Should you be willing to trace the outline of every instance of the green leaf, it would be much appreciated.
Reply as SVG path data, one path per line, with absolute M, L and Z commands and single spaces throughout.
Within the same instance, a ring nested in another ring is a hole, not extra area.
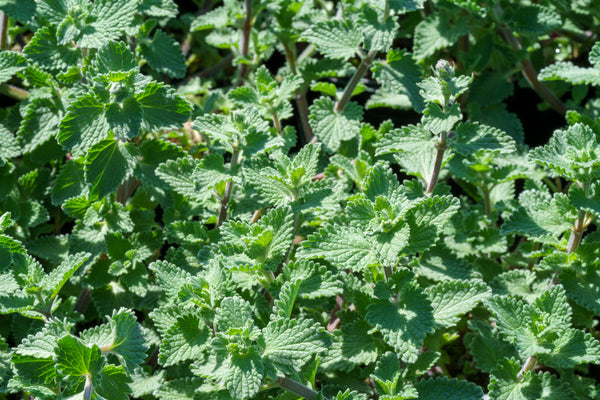
M 126 72 L 137 69 L 137 63 L 134 55 L 124 42 L 114 42 L 110 41 L 98 51 L 94 59 L 93 64 L 98 73 L 105 74 L 119 71 Z
M 423 379 L 414 384 L 419 394 L 418 400 L 436 400 L 442 398 L 449 400 L 480 400 L 483 396 L 483 392 L 481 388 L 474 383 L 456 379 L 449 379 L 445 376 L 440 378 Z
M 209 330 L 200 316 L 192 312 L 186 312 L 182 315 L 178 316 L 175 323 L 166 333 L 160 347 L 159 359 L 161 364 L 166 367 L 185 361 L 200 359 L 209 339 Z
M 268 360 L 280 371 L 285 374 L 293 374 L 294 372 L 299 372 L 306 362 L 316 354 L 324 352 L 327 348 L 329 341 L 322 328 L 317 324 L 309 320 L 293 320 L 280 318 L 271 321 L 263 330 L 265 347 L 262 356 L 264 360 Z
M 518 362 L 514 359 L 505 358 L 501 363 L 496 371 L 491 374 L 490 379 L 489 391 L 490 399 L 497 400 L 531 400 L 535 399 L 552 400 L 556 400 L 570 398 L 574 398 L 575 394 L 569 386 L 563 382 L 559 381 L 556 377 L 548 372 L 541 374 L 536 374 L 530 371 L 524 375 L 522 379 L 518 378 L 517 375 L 521 368 Z
M 365 50 L 383 51 L 386 52 L 390 50 L 394 39 L 398 31 L 399 27 L 394 16 L 388 16 L 384 22 L 380 22 L 378 13 L 373 9 L 369 8 L 365 8 L 361 16 L 361 20 L 359 23 L 365 37 Z
M 104 361 L 101 355 L 101 351 L 99 347 L 95 345 L 88 347 L 83 344 L 79 339 L 71 335 L 68 335 L 57 341 L 56 356 L 56 365 L 59 372 L 68 377 L 73 378 L 78 385 L 87 379 L 85 378 L 98 374 L 103 365 Z
M 100 396 L 107 399 L 126 400 L 130 398 L 127 394 L 132 392 L 129 384 L 132 380 L 130 376 L 125 373 L 122 366 L 115 366 L 110 364 L 103 367 L 99 374 L 94 387 L 94 391 Z
M 420 90 L 417 84 L 422 78 L 421 68 L 417 64 L 412 55 L 404 50 L 391 50 L 387 53 L 386 62 L 374 61 L 372 69 L 374 78 L 386 88 L 389 92 L 407 95 L 416 111 L 420 113 L 424 107 L 423 98 L 419 95 Z
M 83 3 L 77 4 L 68 4 L 67 10 L 62 9 L 59 15 L 55 10 L 53 15 L 60 16 L 61 21 L 57 29 L 57 34 L 60 44 L 66 44 L 73 41 L 81 47 L 98 49 L 102 47 L 110 41 L 118 39 L 128 27 L 132 24 L 138 5 L 136 0 L 128 0 L 120 2 L 116 2 L 108 0 L 101 0 L 90 4 Z
M 16 73 L 24 70 L 27 65 L 27 61 L 25 57 L 21 54 L 17 52 L 6 50 L 0 50 L 0 83 L 3 83 L 11 79 Z
M 293 311 L 294 304 L 296 300 L 301 280 L 299 279 L 295 281 L 288 281 L 283 284 L 280 290 L 278 299 L 274 301 L 273 314 L 278 316 L 280 318 L 290 318 Z
M 27 383 L 35 385 L 52 384 L 58 378 L 58 374 L 54 358 L 58 339 L 68 333 L 69 326 L 55 321 L 47 324 L 39 332 L 34 335 L 28 335 L 14 351 L 11 361 L 13 366 L 23 380 Z
M 49 26 L 44 26 L 36 31 L 34 35 L 24 48 L 23 51 L 27 58 L 31 60 L 43 70 L 55 73 L 59 72 L 63 72 L 76 65 L 80 62 L 81 56 L 81 50 L 71 44 L 63 45 L 59 44 L 56 35 L 56 30 Z
M 176 160 L 169 160 L 159 165 L 155 172 L 158 178 L 167 183 L 175 192 L 187 197 L 192 200 L 197 200 L 202 201 L 201 190 L 202 188 L 199 184 L 197 176 L 198 165 L 201 163 L 196 159 L 191 157 L 183 157 Z
M 547 145 L 538 147 L 530 151 L 529 155 L 529 159 L 554 171 L 561 176 L 570 179 L 586 182 L 592 179 L 600 177 L 600 147 L 595 133 L 588 126 L 578 123 L 565 130 L 556 130 Z
M 482 282 L 473 281 L 471 282 L 449 281 L 425 288 L 425 292 L 429 298 L 433 309 L 433 314 L 436 324 L 441 327 L 447 327 L 455 325 L 460 320 L 460 316 L 468 312 L 473 308 L 481 301 L 491 296 L 491 290 Z
M 173 18 L 177 17 L 178 13 L 178 7 L 176 3 L 172 0 L 142 0 L 139 5 L 139 11 L 148 16 L 155 17 L 168 17 Z
M 6 129 L 4 125 L 0 124 L 0 140 L 2 143 L 2 147 L 0 147 L 0 167 L 11 160 L 12 158 L 17 157 L 21 154 L 21 150 L 16 138 L 13 133 Z
M 515 32 L 522 35 L 533 35 L 538 36 L 550 32 L 557 27 L 561 26 L 562 22 L 559 14 L 551 8 L 540 4 L 533 4 L 529 5 L 520 5 L 516 7 L 508 7 L 502 18 L 507 25 Z
M 363 320 L 358 320 L 354 322 L 343 323 L 340 329 L 335 330 L 332 338 L 333 342 L 331 346 L 323 356 L 323 360 L 320 366 L 327 371 L 332 370 L 350 372 L 357 366 L 362 365 L 368 365 L 372 364 L 376 361 L 380 351 L 375 337 L 368 333 L 371 327 L 368 323 Z
M 586 189 L 577 185 L 572 185 L 569 189 L 569 193 L 568 195 L 570 203 L 578 209 L 589 212 L 597 217 L 600 216 L 600 183 L 596 182 L 593 183 Z
M 487 323 L 480 321 L 469 320 L 468 324 L 470 331 L 465 335 L 464 340 L 466 346 L 472 355 L 478 369 L 486 373 L 491 373 L 501 366 L 503 358 L 517 357 L 518 353 L 516 347 L 502 339 L 499 332 Z
M 252 310 L 250 304 L 246 301 L 238 297 L 226 297 L 221 301 L 221 305 L 217 312 L 215 320 L 215 326 L 218 331 L 223 332 L 227 332 L 229 329 L 242 328 L 252 323 Z
M 107 137 L 109 129 L 109 125 L 104 113 L 104 104 L 99 101 L 93 94 L 87 94 L 80 98 L 69 106 L 65 115 L 60 124 L 58 139 L 62 146 L 79 154 L 83 153 L 78 149 L 86 149 L 91 147 Z
M 448 14 L 442 12 L 434 14 L 426 19 L 422 20 L 415 28 L 414 41 L 414 56 L 420 61 L 434 54 L 437 50 L 448 47 L 456 43 L 459 37 L 468 34 L 470 30 L 469 24 L 466 16 L 457 17 L 455 21 L 451 21 Z
M 90 189 L 90 195 L 94 198 L 102 198 L 112 192 L 114 192 L 123 181 L 132 174 L 135 166 L 136 158 L 131 154 L 129 150 L 121 141 L 113 139 L 106 139 L 94 145 L 89 151 L 85 163 L 85 177 Z
M 586 68 L 574 65 L 573 63 L 561 61 L 562 62 L 557 62 L 542 69 L 538 75 L 538 79 L 545 81 L 553 81 L 558 80 L 565 81 L 574 85 L 585 84 L 595 86 L 600 86 L 600 69 L 594 68 Z
M 35 0 L 0 0 L 0 9 L 8 15 L 8 16 L 12 17 L 26 25 L 34 23 L 36 14 L 36 4 Z
M 363 36 L 360 31 L 351 21 L 330 20 L 325 22 L 320 22 L 305 31 L 301 36 L 302 40 L 315 44 L 320 52 L 326 56 L 333 59 L 342 59 L 346 60 L 352 57 L 357 53 L 359 46 L 363 41 Z
M 309 260 L 299 260 L 297 261 L 292 261 L 284 265 L 281 276 L 285 281 L 294 282 L 300 279 L 300 286 L 297 295 L 300 298 L 313 299 L 323 297 L 333 297 L 342 292 L 342 282 L 338 280 L 334 274 L 325 267 Z
M 191 110 L 191 106 L 171 89 L 169 89 L 161 83 L 151 82 L 145 86 L 144 91 L 140 94 L 136 95 L 136 100 L 141 106 L 143 111 L 144 125 L 147 129 L 152 131 L 162 129 L 179 129 L 188 120 Z
M 455 103 L 447 110 L 443 110 L 439 105 L 432 103 L 428 103 L 423 111 L 422 123 L 425 129 L 429 130 L 434 135 L 438 135 L 442 132 L 451 130 L 454 126 L 454 124 L 462 119 L 462 115 L 459 104 Z
M 455 129 L 457 135 L 455 139 L 449 141 L 450 147 L 463 156 L 468 156 L 475 152 L 482 150 L 492 151 L 502 153 L 510 153 L 516 151 L 516 145 L 514 140 L 504 132 L 499 129 L 476 123 L 459 123 Z
M 340 146 L 342 141 L 350 140 L 356 137 L 360 134 L 360 124 L 363 114 L 363 108 L 354 102 L 349 102 L 339 114 L 334 109 L 335 104 L 332 99 L 325 97 L 319 97 L 310 107 L 310 122 L 315 134 L 325 145 L 331 152 L 337 151 Z
M 335 225 L 331 225 L 325 229 L 321 229 L 316 233 L 309 236 L 306 241 L 302 242 L 304 247 L 298 252 L 300 256 L 308 258 L 324 258 L 339 268 L 344 269 L 348 268 L 355 272 L 358 272 L 368 267 L 377 263 L 377 259 L 370 242 L 364 239 L 364 233 L 359 229 L 349 226 Z
M 528 236 L 542 242 L 552 243 L 556 242 L 556 237 L 570 229 L 574 221 L 578 216 L 570 210 L 565 210 L 562 205 L 563 201 L 567 198 L 565 195 L 558 193 L 552 198 L 548 193 L 535 190 L 528 190 L 521 193 L 519 197 L 521 206 L 504 221 L 501 230 L 501 234 L 516 233 Z M 568 213 L 564 211 L 571 211 Z
M 255 349 L 250 349 L 249 353 L 241 354 L 234 354 L 231 360 L 224 382 L 232 397 L 238 400 L 242 400 L 252 398 L 259 390 L 264 375 L 262 361 Z
M 62 287 L 77 270 L 90 258 L 91 254 L 87 253 L 79 253 L 69 256 L 59 265 L 55 268 L 40 281 L 40 286 L 43 287 L 46 294 L 50 299 L 54 299 Z
M 409 363 L 416 361 L 419 349 L 428 333 L 433 331 L 435 321 L 430 302 L 425 294 L 413 279 L 414 275 L 409 270 L 400 270 L 392 275 L 386 283 L 378 282 L 375 288 L 375 293 L 378 298 L 368 305 L 365 320 L 383 334 L 384 340 L 395 349 L 402 360 Z
M 23 146 L 23 154 L 31 153 L 55 137 L 60 125 L 62 114 L 62 105 L 55 104 L 52 100 L 44 98 L 33 99 L 27 109 L 17 133 L 20 142 Z
M 147 61 L 151 68 L 159 72 L 175 78 L 184 78 L 187 69 L 184 56 L 181 49 L 181 45 L 159 28 L 155 33 L 152 41 L 141 41 L 139 45 L 140 49 L 140 55 Z
M 100 346 L 103 353 L 111 353 L 116 355 L 119 360 L 126 368 L 129 373 L 132 373 L 135 369 L 139 367 L 146 357 L 147 346 L 143 335 L 141 326 L 137 322 L 133 311 L 122 308 L 117 311 L 115 310 L 112 315 L 108 319 L 110 335 L 104 341 L 95 343 L 96 345 Z

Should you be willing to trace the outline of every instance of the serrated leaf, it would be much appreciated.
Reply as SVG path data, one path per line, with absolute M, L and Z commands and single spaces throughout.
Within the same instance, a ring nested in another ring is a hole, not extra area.
M 262 361 L 260 357 L 253 348 L 248 353 L 242 354 L 235 354 L 232 358 L 224 382 L 232 397 L 238 400 L 242 400 L 251 398 L 258 392 L 264 375 Z
M 356 322 L 344 323 L 339 330 L 335 331 L 332 338 L 333 342 L 327 353 L 323 356 L 324 360 L 320 366 L 326 370 L 336 370 L 348 372 L 352 371 L 357 365 L 370 365 L 376 361 L 380 351 L 374 336 L 369 334 L 370 326 L 365 320 L 357 320 Z
M 452 23 L 449 16 L 445 13 L 435 13 L 435 14 L 421 21 L 415 28 L 414 45 L 414 55 L 420 61 L 432 55 L 438 50 L 452 45 L 457 41 L 459 37 L 468 34 L 470 30 L 466 17 L 459 17 Z
M 226 297 L 221 301 L 221 305 L 217 312 L 215 320 L 215 326 L 218 331 L 225 332 L 232 328 L 244 328 L 247 324 L 252 323 L 252 310 L 249 303 L 239 297 Z
M 594 68 L 586 68 L 577 66 L 570 62 L 563 62 L 557 62 L 542 69 L 537 77 L 541 80 L 546 81 L 562 80 L 575 85 L 586 84 L 594 86 L 600 86 L 600 69 Z
M 342 291 L 342 282 L 337 279 L 326 267 L 309 260 L 300 260 L 287 263 L 283 268 L 282 275 L 286 281 L 292 281 L 301 280 L 299 289 L 297 295 L 301 298 L 311 299 L 328 296 L 331 297 L 336 295 Z
M 387 55 L 385 62 L 375 61 L 372 69 L 374 78 L 385 87 L 387 91 L 397 94 L 403 94 L 407 95 L 416 111 L 421 113 L 425 105 L 422 98 L 419 94 L 420 90 L 417 84 L 422 79 L 422 73 L 420 68 L 410 53 L 408 53 L 404 50 L 390 50 Z
M 17 52 L 8 50 L 2 50 L 0 53 L 0 83 L 3 83 L 11 79 L 16 73 L 21 71 L 25 69 L 27 65 L 27 61 L 23 55 Z
M 501 362 L 504 358 L 517 357 L 518 353 L 514 345 L 510 344 L 501 338 L 499 332 L 488 324 L 481 321 L 470 320 L 468 324 L 471 331 L 465 335 L 464 340 L 466 346 L 472 355 L 478 369 L 486 373 L 490 373 L 496 370 L 501 364 Z
M 17 133 L 20 142 L 23 147 L 23 154 L 31 153 L 55 137 L 60 124 L 63 113 L 62 106 L 55 104 L 52 100 L 44 98 L 33 99 L 27 110 Z
M 181 46 L 176 41 L 160 29 L 155 32 L 152 41 L 140 41 L 140 55 L 147 61 L 151 68 L 159 72 L 175 78 L 184 78 L 187 69 L 184 56 L 181 50 Z
M 429 298 L 433 309 L 433 315 L 436 322 L 440 327 L 446 327 L 454 325 L 460 320 L 460 316 L 466 313 L 476 306 L 481 301 L 491 296 L 491 291 L 488 286 L 481 282 L 469 282 L 451 281 L 437 284 L 437 285 L 426 288 L 425 292 Z
M 104 114 L 104 104 L 99 101 L 93 94 L 86 94 L 70 105 L 65 116 L 61 121 L 58 136 L 59 142 L 66 148 L 81 154 L 80 148 L 87 149 L 106 138 L 109 128 L 108 123 Z
M 579 123 L 569 127 L 567 130 L 556 130 L 547 145 L 538 147 L 529 152 L 529 159 L 554 171 L 558 174 L 566 178 L 586 182 L 592 179 L 600 176 L 600 147 L 596 135 L 590 127 Z
M 574 398 L 574 394 L 571 388 L 565 383 L 560 381 L 553 375 L 548 372 L 541 374 L 534 374 L 532 371 L 524 375 L 523 379 L 516 378 L 521 367 L 516 359 L 510 359 L 506 358 L 502 362 L 497 370 L 491 374 L 490 379 L 489 391 L 490 399 L 497 400 L 528 400 L 532 399 L 555 400 L 570 398 Z
M 191 110 L 189 103 L 174 93 L 174 91 L 165 87 L 162 83 L 150 82 L 145 87 L 144 91 L 136 96 L 137 102 L 141 105 L 143 112 L 143 123 L 147 130 L 170 129 L 179 129 L 188 120 Z
M 309 258 L 324 258 L 341 269 L 349 268 L 353 271 L 358 272 L 378 262 L 370 242 L 364 239 L 364 235 L 361 230 L 348 226 L 332 225 L 325 229 L 322 229 L 310 236 L 303 243 L 303 247 L 300 251 L 300 255 Z
M 107 74 L 111 72 L 121 71 L 126 72 L 133 70 L 137 68 L 137 63 L 134 55 L 124 42 L 109 42 L 98 51 L 94 59 L 93 65 L 97 71 L 102 74 Z
M 378 13 L 373 8 L 366 8 L 364 11 L 360 22 L 362 30 L 365 36 L 365 50 L 383 51 L 385 52 L 389 51 L 399 27 L 394 16 L 388 16 L 382 23 L 379 19 Z
M 560 26 L 562 22 L 559 14 L 551 8 L 540 4 L 532 4 L 530 5 L 520 5 L 514 8 L 509 8 L 503 17 L 506 24 L 515 32 L 519 34 L 540 35 L 547 33 Z
M 54 299 L 62 287 L 75 272 L 88 260 L 91 255 L 88 253 L 79 253 L 69 256 L 59 265 L 55 268 L 41 280 L 40 284 L 47 293 L 47 295 L 50 299 Z
M 436 400 L 442 398 L 449 400 L 480 400 L 483 396 L 483 392 L 481 388 L 474 383 L 456 379 L 449 379 L 445 376 L 440 378 L 423 379 L 414 384 L 419 394 L 418 400 Z
M 457 153 L 464 156 L 468 156 L 475 152 L 482 150 L 492 151 L 502 153 L 510 153 L 516 151 L 516 146 L 514 140 L 504 132 L 499 129 L 476 123 L 460 123 L 455 127 L 456 139 L 449 141 L 450 147 L 454 149 Z
M 114 311 L 112 316 L 109 317 L 108 321 L 110 328 L 110 341 L 96 344 L 101 347 L 103 353 L 111 353 L 116 355 L 121 363 L 126 367 L 128 372 L 132 373 L 135 369 L 139 367 L 146 357 L 145 353 L 148 348 L 140 326 L 137 321 L 133 311 L 122 308 L 117 311 Z
M 79 339 L 71 335 L 68 335 L 57 341 L 56 356 L 56 365 L 59 372 L 64 375 L 73 378 L 80 383 L 86 380 L 84 378 L 97 374 L 102 367 L 103 361 L 100 348 L 94 345 L 90 347 L 85 346 Z
M 300 371 L 303 365 L 314 355 L 325 351 L 328 343 L 328 339 L 320 326 L 309 320 L 293 320 L 279 318 L 270 322 L 263 330 L 265 345 L 262 355 L 263 359 L 269 360 L 277 369 L 286 374 L 292 374 Z
M 379 282 L 374 291 L 379 298 L 368 305 L 365 320 L 383 334 L 385 341 L 394 348 L 402 360 L 408 363 L 416 361 L 418 350 L 422 345 L 425 338 L 433 329 L 435 322 L 431 305 L 425 294 L 412 280 L 414 276 L 409 270 L 400 270 L 390 277 L 387 284 Z M 378 287 L 382 288 L 382 293 L 378 294 Z M 390 288 L 383 288 L 386 284 Z
M 302 39 L 311 43 L 315 44 L 321 53 L 330 58 L 337 59 L 347 59 L 354 56 L 363 40 L 363 36 L 351 21 L 329 20 L 331 21 L 321 22 L 316 24 L 302 34 Z
M 0 141 L 2 141 L 2 147 L 0 147 L 0 167 L 13 158 L 19 156 L 21 153 L 21 149 L 19 145 L 16 137 L 9 130 L 4 127 L 4 125 L 0 124 Z
M 168 160 L 157 167 L 155 172 L 157 177 L 168 184 L 175 192 L 192 199 L 202 200 L 201 193 L 201 188 L 196 180 L 196 171 L 200 161 L 191 157 L 183 157 L 176 160 Z
M 429 130 L 432 134 L 437 135 L 444 131 L 449 131 L 454 127 L 455 123 L 462 119 L 462 115 L 459 104 L 455 103 L 446 110 L 443 110 L 438 104 L 432 103 L 428 103 L 423 111 L 422 123 L 425 129 Z
M 90 195 L 94 198 L 102 198 L 116 190 L 123 181 L 132 174 L 136 163 L 136 158 L 131 154 L 126 146 L 121 141 L 113 139 L 105 139 L 93 146 L 89 151 L 86 157 L 85 166 L 85 175 L 86 181 L 89 186 Z
M 175 324 L 167 331 L 161 344 L 159 358 L 161 364 L 166 367 L 185 361 L 199 359 L 208 342 L 210 334 L 208 328 L 203 321 L 197 314 L 188 312 L 178 317 Z
M 360 134 L 360 125 L 363 114 L 362 108 L 356 102 L 349 102 L 339 114 L 334 109 L 335 104 L 332 99 L 326 97 L 322 97 L 314 101 L 310 108 L 310 122 L 315 134 L 325 145 L 329 150 L 333 152 L 337 151 L 340 146 L 341 142 L 352 139 Z

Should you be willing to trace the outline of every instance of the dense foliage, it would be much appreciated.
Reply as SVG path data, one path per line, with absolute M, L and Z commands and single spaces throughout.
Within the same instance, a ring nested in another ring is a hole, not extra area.
M 171 0 L 0 0 L 0 235 L 0 399 L 259 399 L 582 400 L 598 398 L 600 277 L 600 100 L 594 88 L 600 85 L 599 3 L 585 0 L 341 0 L 239 0 L 181 2 L 180 7 Z M 537 99 L 537 111 L 519 115 L 520 96 Z M 555 114 L 560 126 L 547 128 L 548 114 Z

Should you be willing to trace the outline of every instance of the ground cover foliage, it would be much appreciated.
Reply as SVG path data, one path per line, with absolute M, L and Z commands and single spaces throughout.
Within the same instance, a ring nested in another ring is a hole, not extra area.
M 592 1 L 359 0 L 355 1 L 243 0 L 176 2 L 169 0 L 0 0 L 0 92 L 3 106 L 0 116 L 0 399 L 387 399 L 536 400 L 591 399 L 599 397 L 600 233 L 600 102 L 595 89 L 600 83 L 599 3 Z M 518 102 L 521 95 L 533 100 L 533 108 Z

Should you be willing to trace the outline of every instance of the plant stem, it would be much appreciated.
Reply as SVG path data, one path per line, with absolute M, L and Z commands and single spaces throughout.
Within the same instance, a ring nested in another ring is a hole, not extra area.
M 562 115 L 566 114 L 567 110 L 566 106 L 551 92 L 545 84 L 539 81 L 535 70 L 528 58 L 523 58 L 521 61 L 521 69 L 524 76 L 531 86 L 543 100 L 547 102 L 555 111 Z M 505 41 L 513 51 L 517 52 L 522 49 L 521 44 L 512 31 L 499 20 L 499 16 L 504 12 L 497 3 L 495 9 L 495 20 L 501 25 L 499 29 Z
M 315 400 L 317 397 L 317 392 L 289 378 L 285 377 L 278 377 L 275 383 L 285 389 L 291 392 L 303 397 L 308 400 Z M 324 400 L 328 400 L 324 397 L 323 398 Z
M 224 194 L 221 200 L 221 206 L 218 215 L 217 226 L 221 226 L 227 217 L 228 209 L 228 204 L 232 193 L 233 187 L 233 181 L 230 180 L 226 182 Z M 239 158 L 241 153 L 240 149 L 236 146 L 234 146 L 229 169 L 232 170 L 235 165 L 239 163 Z
M 5 83 L 1 84 L 0 85 L 0 94 L 2 94 L 17 100 L 23 100 L 27 98 L 28 97 L 30 93 L 27 91 L 18 87 Z
M 486 185 L 482 190 L 483 194 L 483 198 L 484 204 L 485 215 L 489 217 L 491 213 L 491 208 L 490 191 L 487 186 L 487 183 Z
M 245 15 L 240 42 L 240 50 L 242 57 L 247 57 L 249 50 L 249 43 L 252 25 L 252 0 L 245 0 Z M 248 64 L 242 63 L 240 66 L 240 77 L 239 75 L 237 86 L 242 85 L 248 72 Z
M 340 100 L 336 102 L 334 109 L 336 113 L 342 112 L 344 108 L 349 101 L 356 87 L 365 74 L 377 52 L 376 50 L 371 50 L 362 60 L 359 66 L 350 80 L 345 89 Z
M 526 361 L 521 370 L 518 372 L 517 377 L 520 381 L 522 379 L 524 374 L 529 371 L 533 369 L 536 364 L 537 360 L 538 359 L 534 356 L 529 356 Z
M 312 129 L 309 123 L 309 112 L 305 92 L 306 94 L 306 86 L 302 85 L 296 92 L 294 96 L 300 118 L 301 126 L 306 143 L 310 143 L 314 136 Z M 280 40 L 284 48 L 287 62 L 292 74 L 297 75 L 296 58 L 295 52 L 284 40 Z M 306 50 L 301 55 L 305 54 Z
M 429 195 L 432 193 L 438 181 L 441 168 L 443 160 L 444 153 L 447 148 L 446 140 L 447 138 L 447 132 L 443 131 L 440 135 L 439 143 L 436 146 L 437 150 L 435 162 L 434 167 L 431 178 L 427 185 L 426 194 Z
M 281 123 L 279 119 L 278 115 L 276 111 L 274 111 L 273 110 L 272 115 L 274 126 L 278 134 L 281 134 L 282 130 Z
M 0 49 L 4 50 L 7 49 L 8 45 L 7 41 L 8 37 L 7 33 L 8 25 L 8 15 L 3 12 L 0 12 Z
M 585 223 L 585 214 L 575 221 L 573 228 L 572 226 L 567 246 L 567 254 L 571 254 L 578 247 L 584 232 L 585 228 L 584 221 Z
M 393 273 L 393 268 L 390 266 L 384 266 L 383 269 L 384 269 L 384 273 L 386 280 L 390 278 L 390 277 Z

